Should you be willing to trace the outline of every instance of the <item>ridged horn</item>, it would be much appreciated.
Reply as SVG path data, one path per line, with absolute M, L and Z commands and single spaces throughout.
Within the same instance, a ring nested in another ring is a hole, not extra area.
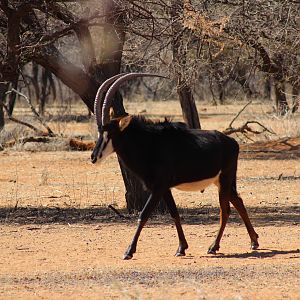
M 120 85 L 129 80 L 132 79 L 139 77 L 153 77 L 168 78 L 166 77 L 161 75 L 149 73 L 129 73 L 125 75 L 124 75 L 116 80 L 110 87 L 107 92 L 103 103 L 102 110 L 102 124 L 103 126 L 107 124 L 110 120 L 109 112 L 110 108 L 112 105 L 113 97 L 120 86 Z
M 97 92 L 94 103 L 94 112 L 98 128 L 101 127 L 102 123 L 102 108 L 105 94 L 109 88 L 116 80 L 125 75 L 127 74 L 125 73 L 120 73 L 122 74 L 118 74 L 109 78 L 102 83 Z

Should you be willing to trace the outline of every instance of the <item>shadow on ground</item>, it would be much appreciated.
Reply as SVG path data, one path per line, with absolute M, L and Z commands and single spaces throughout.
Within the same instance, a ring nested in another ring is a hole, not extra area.
M 201 257 L 212 258 L 243 258 L 241 259 L 250 258 L 271 258 L 277 255 L 287 255 L 300 254 L 300 250 L 299 249 L 291 250 L 284 250 L 264 249 L 259 249 L 258 251 L 256 250 L 251 252 L 241 253 L 231 254 L 227 254 L 217 253 L 219 254 L 213 256 L 211 255 L 207 255 Z M 289 258 L 299 258 L 299 256 L 293 256 Z
M 129 215 L 125 210 L 119 210 L 120 216 L 108 208 L 104 207 L 80 208 L 65 208 L 55 207 L 51 208 L 39 207 L 26 207 L 22 208 L 0 208 L 0 223 L 25 225 L 28 224 L 45 224 L 54 223 L 63 224 L 84 223 L 88 224 L 99 223 L 135 223 L 139 214 L 133 214 Z M 255 226 L 261 226 L 270 225 L 274 226 L 283 224 L 300 226 L 300 206 L 266 207 L 252 207 L 248 208 L 249 215 Z M 219 208 L 215 207 L 206 206 L 202 208 L 179 209 L 183 224 L 195 225 L 200 224 L 206 225 L 219 223 Z M 151 218 L 150 224 L 169 224 L 174 223 L 167 213 L 166 215 L 156 215 Z M 241 224 L 242 222 L 235 209 L 232 209 L 232 213 L 230 217 L 230 223 L 234 223 Z

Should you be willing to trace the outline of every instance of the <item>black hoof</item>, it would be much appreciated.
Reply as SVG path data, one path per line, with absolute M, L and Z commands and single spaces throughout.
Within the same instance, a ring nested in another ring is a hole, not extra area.
M 250 249 L 252 250 L 256 250 L 260 247 L 259 246 L 258 242 L 251 242 L 251 246 Z
M 216 254 L 216 253 L 219 249 L 220 247 L 215 245 L 211 245 L 213 246 L 210 246 L 207 252 L 209 254 Z
M 210 249 L 208 249 L 207 253 L 210 254 L 216 254 L 216 250 Z
M 123 257 L 123 260 L 128 260 L 132 259 L 133 255 L 126 253 L 125 253 Z
M 186 255 L 185 250 L 188 249 L 188 245 L 185 241 L 185 243 L 179 245 L 179 246 L 176 252 L 175 256 L 177 257 L 184 256 Z

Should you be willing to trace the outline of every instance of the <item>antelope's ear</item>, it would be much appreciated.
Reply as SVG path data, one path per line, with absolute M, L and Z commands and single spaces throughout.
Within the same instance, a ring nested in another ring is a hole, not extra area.
M 132 116 L 127 116 L 122 118 L 121 118 L 119 122 L 119 125 L 120 131 L 123 131 L 130 123 L 132 119 Z
M 114 117 L 115 116 L 113 108 L 111 107 L 109 111 L 110 119 L 112 120 Z

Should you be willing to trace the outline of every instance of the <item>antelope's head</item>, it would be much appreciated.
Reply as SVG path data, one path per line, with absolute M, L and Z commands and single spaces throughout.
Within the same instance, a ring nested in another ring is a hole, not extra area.
M 92 153 L 91 157 L 92 163 L 101 162 L 108 156 L 114 152 L 113 140 L 115 136 L 124 130 L 130 123 L 132 117 L 127 115 L 123 117 L 119 118 L 111 118 L 111 110 L 115 93 L 116 93 L 120 86 L 120 85 L 129 80 L 134 78 L 146 76 L 153 77 L 158 77 L 167 78 L 160 75 L 148 73 L 129 73 L 127 74 L 119 74 L 112 77 L 108 79 L 102 84 L 98 90 L 95 100 L 94 107 L 94 111 L 98 128 L 98 139 L 95 147 Z

